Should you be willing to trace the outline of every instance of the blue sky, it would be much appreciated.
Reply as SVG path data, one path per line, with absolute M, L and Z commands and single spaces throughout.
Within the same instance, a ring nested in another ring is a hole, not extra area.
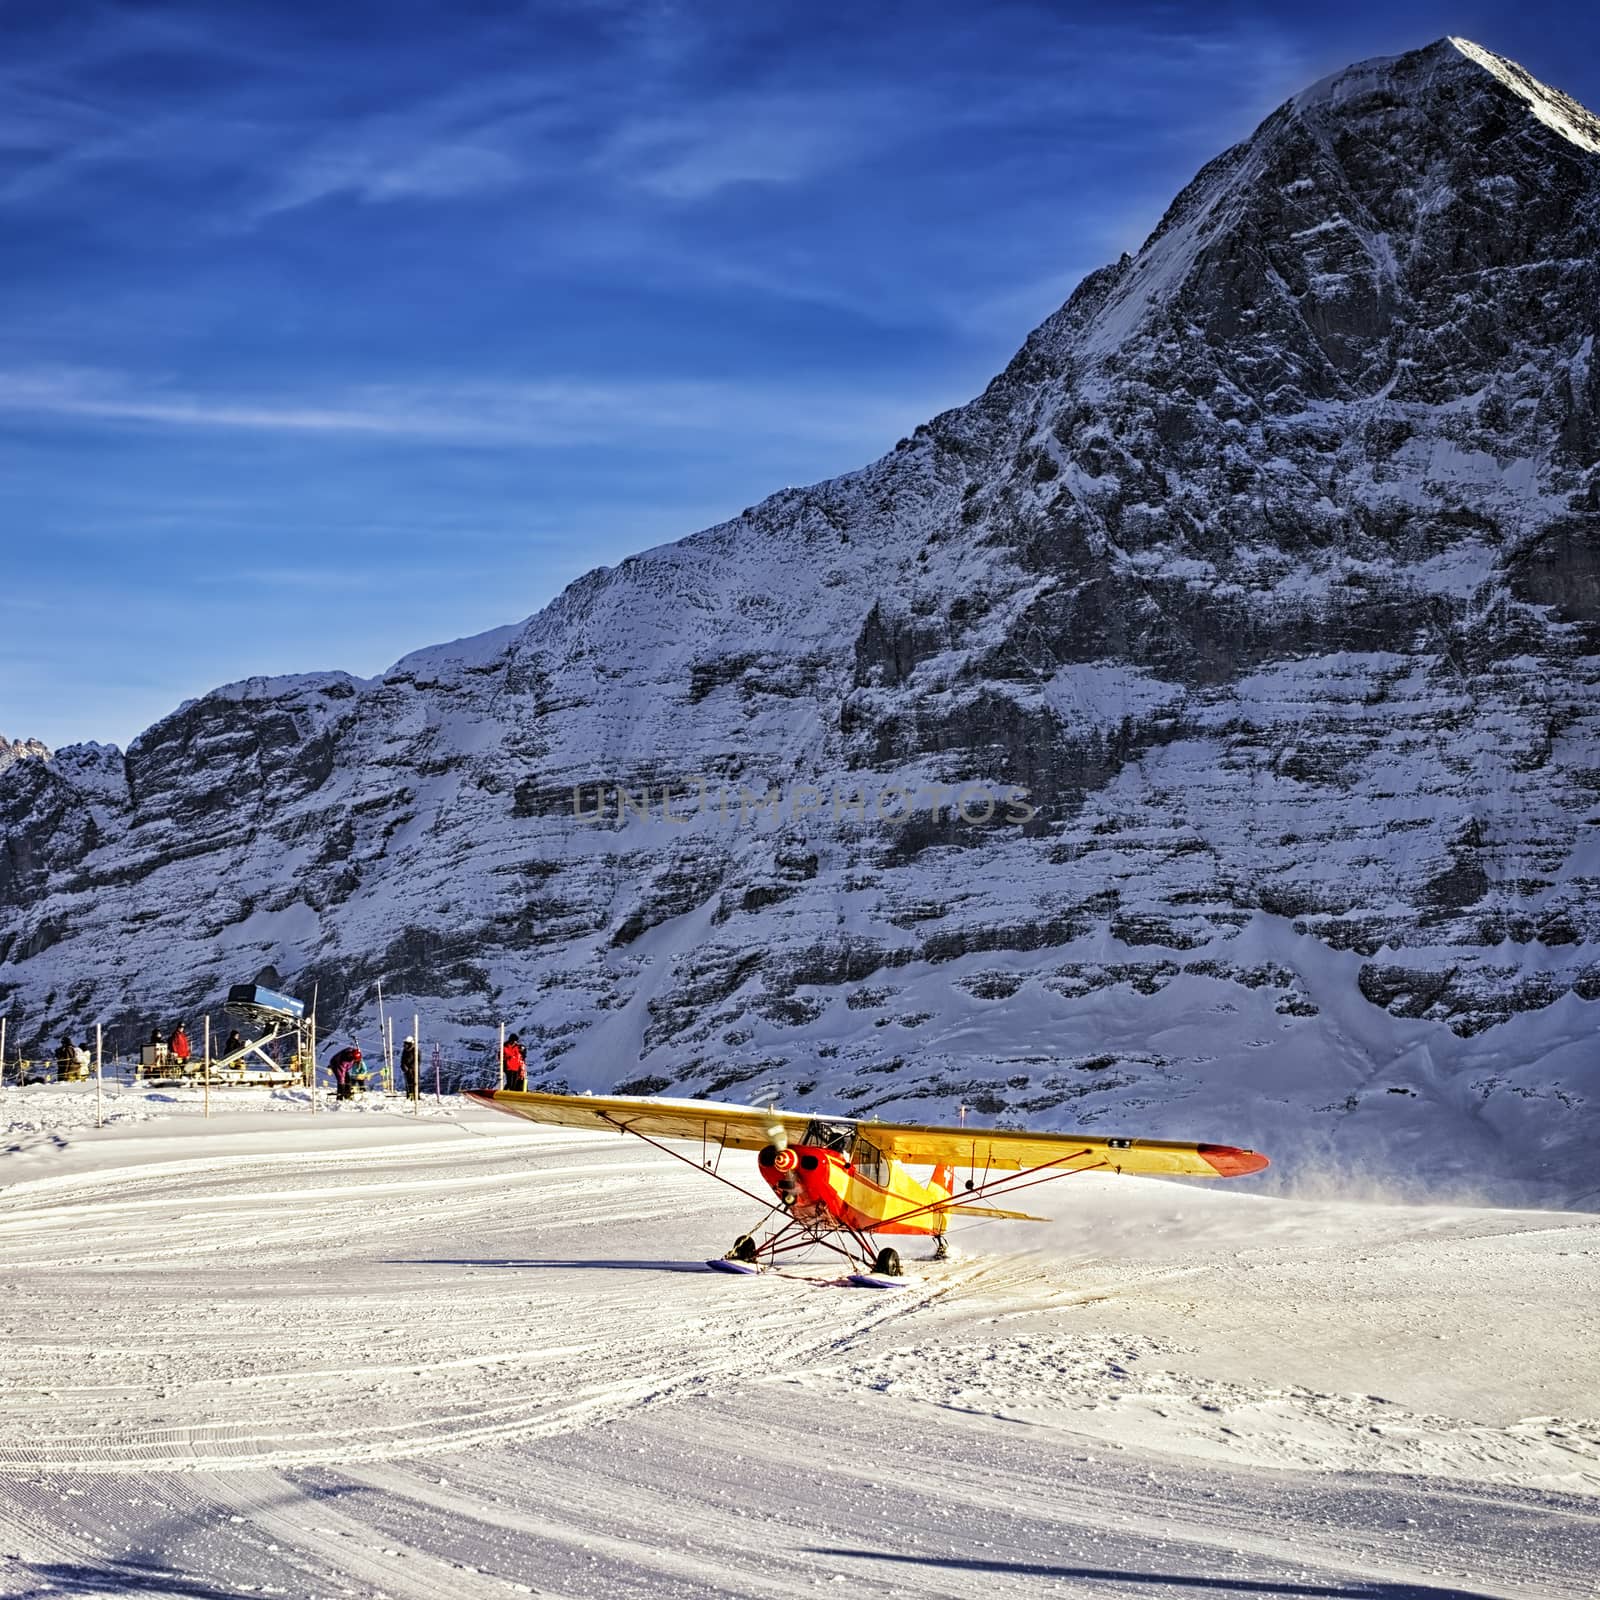
M 368 676 L 410 649 L 523 618 L 586 569 L 724 518 L 774 490 L 862 465 L 923 419 L 979 390 L 1085 272 L 1139 243 L 1183 181 L 1297 88 L 1348 61 L 1462 33 L 1600 105 L 1600 16 L 1580 4 L 1108 5 L 697 0 L 353 3 L 6 3 L 0 23 L 0 730 L 11 736 L 126 741 L 184 698 L 250 673 L 340 668 Z

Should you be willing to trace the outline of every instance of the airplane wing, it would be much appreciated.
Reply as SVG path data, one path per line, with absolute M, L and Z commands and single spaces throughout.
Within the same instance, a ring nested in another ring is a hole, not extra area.
M 1137 1174 L 1158 1174 L 1208 1178 L 1241 1176 L 1265 1169 L 1269 1159 L 1254 1151 L 1223 1145 L 1015 1130 L 897 1124 L 839 1118 L 830 1121 L 853 1122 L 860 1137 L 889 1157 L 911 1165 L 947 1165 L 975 1172 L 1057 1167 L 1062 1172 L 1090 1168 Z M 727 1148 L 757 1150 L 773 1142 L 800 1144 L 813 1120 L 806 1114 L 692 1099 L 674 1100 L 651 1097 L 574 1095 L 499 1090 L 472 1092 L 469 1098 L 538 1123 L 576 1128 L 627 1131 L 648 1137 L 717 1143 Z
M 781 1127 L 784 1143 L 799 1143 L 812 1119 L 806 1115 L 709 1101 L 660 1099 L 651 1097 L 574 1095 L 499 1090 L 473 1092 L 469 1096 L 479 1102 L 538 1123 L 582 1129 L 634 1132 L 648 1138 L 702 1141 L 742 1150 L 758 1150 L 774 1142 Z
M 1254 1151 L 1224 1145 L 1011 1130 L 893 1124 L 864 1121 L 858 1124 L 859 1136 L 887 1156 L 912 1165 L 943 1164 L 972 1172 L 1058 1167 L 1062 1172 L 1094 1167 L 1123 1173 L 1177 1175 L 1202 1178 L 1233 1177 L 1260 1171 L 1269 1164 L 1266 1157 Z

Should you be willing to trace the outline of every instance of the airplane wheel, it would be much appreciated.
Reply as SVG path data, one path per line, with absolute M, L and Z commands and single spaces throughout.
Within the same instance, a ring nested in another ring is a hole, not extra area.
M 738 1238 L 727 1254 L 726 1259 L 755 1264 L 757 1258 L 757 1249 L 753 1237 L 747 1234 Z
M 877 1275 L 888 1277 L 898 1277 L 902 1275 L 902 1265 L 897 1251 L 891 1247 L 883 1247 L 878 1253 L 873 1263 L 872 1272 Z

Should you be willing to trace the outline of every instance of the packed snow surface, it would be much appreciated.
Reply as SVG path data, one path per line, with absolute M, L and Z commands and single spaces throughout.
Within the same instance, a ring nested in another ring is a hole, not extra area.
M 1593 1356 L 1600 1334 L 1600 1219 L 1575 1214 L 1278 1198 L 1226 1187 L 1082 1176 L 1033 1193 L 1052 1225 L 964 1224 L 950 1262 L 911 1261 L 909 1283 L 885 1294 L 844 1288 L 829 1257 L 749 1280 L 712 1275 L 702 1264 L 754 1220 L 750 1202 L 634 1140 L 536 1129 L 451 1099 L 411 1112 L 379 1099 L 312 1113 L 303 1097 L 216 1092 L 209 1122 L 192 1091 L 107 1096 L 110 1125 L 96 1132 L 93 1090 L 43 1086 L 6 1093 L 0 1320 L 0 1593 L 206 1596 L 783 1596 L 839 1582 L 882 1596 L 1251 1594 L 1381 1600 L 1590 1595 L 1600 1562 L 1600 1408 Z M 753 1187 L 749 1156 L 727 1158 L 722 1172 Z

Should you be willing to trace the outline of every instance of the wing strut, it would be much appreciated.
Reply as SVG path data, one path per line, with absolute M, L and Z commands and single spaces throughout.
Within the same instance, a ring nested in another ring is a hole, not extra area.
M 631 1134 L 697 1171 L 712 1177 L 763 1208 L 768 1213 L 779 1212 L 783 1208 L 759 1196 L 724 1176 L 714 1167 L 708 1164 L 698 1164 L 680 1152 L 672 1149 L 664 1143 L 635 1129 L 628 1123 L 602 1112 L 596 1112 L 600 1119 L 617 1128 L 620 1133 Z
M 1086 1148 L 1032 1168 L 1023 1169 L 995 1179 L 985 1181 L 961 1197 L 962 1203 L 1004 1191 L 1008 1194 L 1059 1178 L 1106 1168 L 1111 1164 L 1103 1159 L 1088 1166 L 1055 1171 L 1065 1162 L 1074 1161 L 1092 1152 Z M 900 1222 L 926 1213 L 953 1209 L 954 1194 L 942 1200 L 928 1203 L 904 1212 L 881 1219 L 884 1224 Z M 1025 1177 L 1031 1181 L 1021 1182 Z

